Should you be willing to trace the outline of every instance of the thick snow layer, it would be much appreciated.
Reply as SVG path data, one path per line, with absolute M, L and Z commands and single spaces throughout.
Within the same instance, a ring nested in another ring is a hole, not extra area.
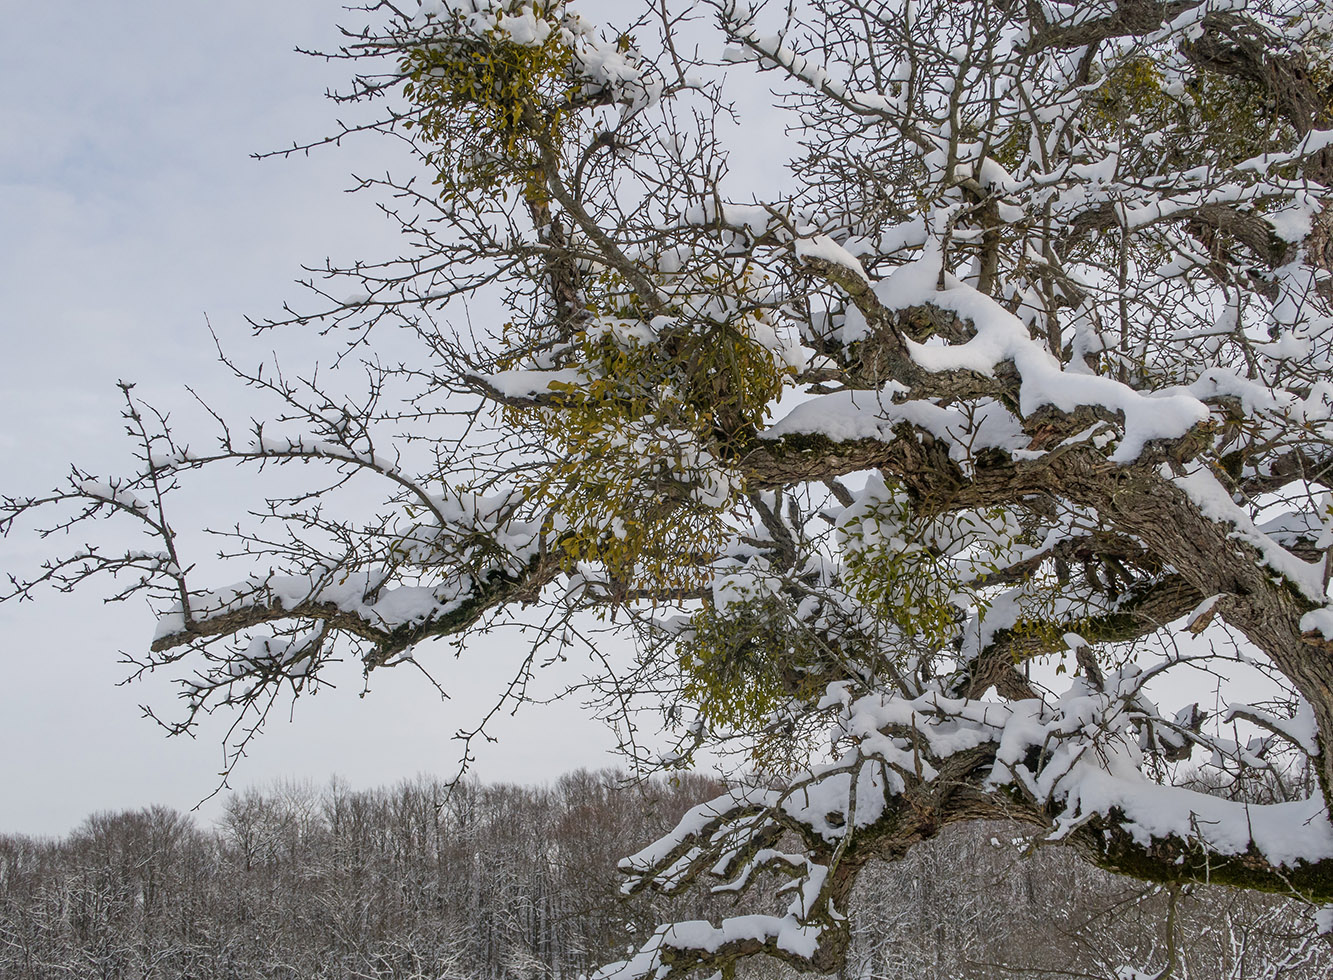
M 1206 406 L 1192 395 L 1142 393 L 1110 378 L 1067 373 L 1044 347 L 1032 338 L 1024 323 L 985 294 L 949 276 L 943 289 L 938 289 L 939 268 L 929 255 L 898 270 L 875 287 L 876 294 L 887 307 L 898 309 L 927 304 L 955 313 L 972 324 L 976 335 L 964 344 L 919 344 L 908 341 L 912 359 L 929 371 L 968 370 L 991 376 L 1002 362 L 1011 361 L 1021 377 L 1020 410 L 1026 416 L 1047 404 L 1067 413 L 1081 407 L 1099 407 L 1124 415 L 1124 437 L 1111 458 L 1119 463 L 1135 460 L 1150 440 L 1180 437 L 1209 416 Z
M 429 498 L 435 512 L 446 524 L 413 524 L 401 531 L 401 547 L 421 565 L 438 569 L 439 579 L 431 584 L 385 586 L 393 569 L 355 570 L 333 568 L 311 574 L 255 576 L 224 588 L 190 593 L 190 616 L 196 623 L 257 607 L 292 611 L 303 605 L 328 606 L 356 616 L 375 628 L 390 630 L 451 614 L 475 597 L 479 581 L 493 571 L 512 571 L 524 563 L 542 546 L 541 524 L 513 520 L 510 500 L 504 495 L 487 496 L 450 491 Z M 178 606 L 158 617 L 155 640 L 180 632 L 185 626 L 184 611 Z
M 1020 411 L 1024 417 L 1047 405 L 1068 412 L 1084 407 L 1100 408 L 1124 417 L 1123 437 L 1110 458 L 1117 462 L 1133 462 L 1151 440 L 1178 438 L 1209 416 L 1207 407 L 1193 391 L 1140 392 L 1113 379 L 1062 370 L 1058 361 L 1032 336 L 1025 324 L 989 297 L 949 275 L 940 289 L 938 262 L 930 255 L 900 268 L 872 288 L 881 303 L 889 309 L 904 309 L 928 304 L 953 313 L 974 326 L 974 337 L 962 344 L 908 342 L 911 358 L 930 372 L 965 370 L 992 377 L 1000 364 L 1011 362 L 1020 375 Z M 893 398 L 906 390 L 892 383 L 879 393 L 840 392 L 803 404 L 769 430 L 771 438 L 795 432 L 818 433 L 840 440 L 886 436 L 896 422 L 908 421 L 944 438 L 967 431 L 957 410 L 945 410 L 924 401 L 894 403 Z M 975 431 L 981 440 L 968 443 L 973 449 L 988 448 L 1019 449 L 1025 442 L 1017 420 L 1003 420 L 999 411 L 987 412 Z M 864 318 L 853 308 L 842 331 L 844 343 L 861 339 L 867 330 Z M 1223 378 L 1213 378 L 1207 393 L 1215 393 Z M 1232 391 L 1240 385 L 1237 378 L 1227 386 Z M 849 254 L 839 264 L 856 261 Z
M 279 437 L 264 435 L 250 442 L 249 450 L 256 455 L 281 456 L 296 456 L 345 461 L 393 475 L 399 473 L 397 462 L 382 456 L 361 452 L 344 443 L 330 441 L 313 436 Z
M 587 375 L 578 367 L 553 370 L 514 369 L 488 374 L 477 375 L 478 379 L 488 386 L 502 397 L 518 399 L 530 399 L 549 394 L 554 390 L 552 386 L 577 385 L 587 381 Z
M 825 706 L 846 704 L 836 737 L 853 741 L 863 759 L 891 742 L 884 730 L 914 728 L 932 754 L 942 758 L 984 744 L 996 744 L 996 764 L 990 781 L 997 786 L 1017 781 L 1038 798 L 1064 805 L 1056 833 L 1067 833 L 1093 814 L 1116 819 L 1142 845 L 1170 836 L 1196 841 L 1216 854 L 1241 855 L 1252 846 L 1270 862 L 1282 866 L 1333 858 L 1333 831 L 1321 797 L 1274 805 L 1248 805 L 1176 787 L 1160 785 L 1143 774 L 1135 739 L 1122 735 L 1134 714 L 1156 710 L 1138 693 L 1146 674 L 1132 665 L 1105 678 L 1105 690 L 1094 690 L 1083 677 L 1071 677 L 1067 691 L 1050 703 L 1034 700 L 1014 702 L 948 698 L 932 693 L 910 699 L 890 694 L 869 695 L 846 702 L 844 692 L 831 690 Z M 844 815 L 848 810 L 848 769 L 856 763 L 849 757 L 830 769 L 831 789 L 811 794 L 812 804 L 801 816 L 822 832 L 828 815 L 820 811 L 841 801 Z M 1292 719 L 1272 719 L 1275 726 L 1303 744 L 1313 740 L 1313 718 L 1307 708 Z M 1040 771 L 1030 772 L 1024 764 L 1036 747 L 1048 757 Z M 858 793 L 857 825 L 863 824 L 862 808 L 871 802 Z
M 540 47 L 550 35 L 552 30 L 551 24 L 547 20 L 536 17 L 530 7 L 523 7 L 516 16 L 503 15 L 498 19 L 497 28 L 516 44 L 531 47 Z
M 1308 599 L 1322 603 L 1326 600 L 1322 563 L 1309 563 L 1295 556 L 1258 528 L 1245 510 L 1236 504 L 1213 473 L 1200 465 L 1183 474 L 1176 476 L 1167 475 L 1190 499 L 1206 519 L 1233 525 L 1232 536 L 1251 545 L 1260 553 L 1265 564 L 1297 587 Z
M 1297 862 L 1333 858 L 1333 830 L 1322 801 L 1317 798 L 1271 805 L 1246 805 L 1178 788 L 1122 779 L 1094 767 L 1087 767 L 1069 787 L 1067 802 L 1070 825 L 1081 815 L 1089 813 L 1110 814 L 1116 810 L 1124 816 L 1122 826 L 1142 845 L 1149 845 L 1153 839 L 1171 836 L 1194 837 L 1211 850 L 1223 855 L 1241 855 L 1252 845 L 1267 861 L 1280 866 L 1292 866 Z
M 739 787 L 729 793 L 694 807 L 683 816 L 673 831 L 635 854 L 620 861 L 619 866 L 622 871 L 647 871 L 662 860 L 684 841 L 700 833 L 712 822 L 738 805 L 765 805 L 770 802 L 772 794 L 767 790 Z
M 1320 751 L 1317 740 L 1317 726 L 1313 710 L 1309 703 L 1301 699 L 1294 717 L 1290 718 L 1279 717 L 1264 709 L 1253 705 L 1243 704 L 1231 704 L 1223 716 L 1224 723 L 1239 715 L 1243 715 L 1262 720 L 1263 725 L 1284 735 L 1312 757 L 1318 755 Z
M 276 576 L 252 579 L 227 587 L 191 595 L 191 614 L 194 621 L 203 622 L 256 606 L 293 610 L 304 604 L 327 606 L 357 616 L 373 626 L 390 630 L 405 625 L 422 622 L 455 611 L 472 597 L 475 583 L 470 575 L 457 576 L 433 587 L 407 586 L 384 589 L 371 601 L 367 600 L 380 578 L 363 572 L 342 574 L 330 582 L 312 576 Z M 183 613 L 178 609 L 159 617 L 155 638 L 172 635 L 184 627 Z
M 1299 625 L 1302 632 L 1316 632 L 1322 635 L 1326 640 L 1333 641 L 1333 607 L 1326 606 L 1319 609 L 1313 610 L 1305 614 L 1302 618 Z
M 775 439 L 794 434 L 821 434 L 837 441 L 850 441 L 863 438 L 890 439 L 895 425 L 905 421 L 949 444 L 952 458 L 961 460 L 978 451 L 991 448 L 1018 451 L 1030 442 L 1013 415 L 996 402 L 988 400 L 978 403 L 969 414 L 955 407 L 945 408 L 928 401 L 893 401 L 894 395 L 904 390 L 901 385 L 891 383 L 880 391 L 844 391 L 818 396 L 799 405 L 765 431 L 764 438 Z
M 710 953 L 715 952 L 726 944 L 749 940 L 772 945 L 787 953 L 808 957 L 814 954 L 823 929 L 801 923 L 795 916 L 748 915 L 724 919 L 718 927 L 704 920 L 684 921 L 660 927 L 649 941 L 630 959 L 608 965 L 592 975 L 592 980 L 632 980 L 645 977 L 663 976 L 666 971 L 663 954 L 665 950 L 696 950 Z
M 868 284 L 870 280 L 858 259 L 827 235 L 819 235 L 812 238 L 797 239 L 795 243 L 796 256 L 801 259 L 816 259 L 848 270 Z

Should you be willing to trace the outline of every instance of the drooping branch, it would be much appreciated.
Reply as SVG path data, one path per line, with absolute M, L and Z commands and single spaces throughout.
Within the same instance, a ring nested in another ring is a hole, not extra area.
M 207 639 L 234 635 L 260 626 L 296 620 L 320 621 L 329 629 L 367 640 L 372 646 L 362 660 L 368 670 L 380 666 L 425 640 L 464 632 L 490 612 L 523 597 L 534 595 L 555 576 L 552 563 L 535 554 L 527 565 L 515 571 L 497 567 L 475 573 L 461 572 L 454 581 L 430 587 L 412 586 L 385 589 L 382 583 L 365 576 L 360 589 L 349 586 L 347 573 L 316 581 L 269 577 L 227 590 L 225 594 L 192 595 L 192 615 L 187 619 L 175 613 L 165 615 L 150 649 L 157 654 Z
M 1256 807 L 1110 773 L 1100 760 L 1121 752 L 1117 737 L 1102 733 L 1087 739 L 1064 719 L 1150 710 L 1137 696 L 1141 682 L 1123 674 L 1090 682 L 1077 678 L 1058 709 L 926 695 L 907 700 L 877 695 L 848 700 L 837 731 L 849 747 L 845 758 L 795 777 L 781 789 L 742 788 L 694 808 L 669 836 L 620 864 L 630 892 L 649 887 L 671 893 L 704 878 L 723 879 L 722 891 L 748 887 L 765 875 L 791 881 L 800 898 L 784 916 L 756 916 L 661 928 L 631 959 L 605 968 L 598 976 L 623 979 L 685 975 L 699 968 L 717 969 L 749 955 L 771 955 L 803 970 L 826 972 L 838 964 L 848 937 L 839 915 L 861 870 L 872 861 L 897 861 L 952 824 L 978 820 L 1021 822 L 1039 833 L 1033 844 L 1063 842 L 1100 868 L 1164 884 L 1207 882 L 1293 895 L 1317 902 L 1333 899 L 1333 836 L 1321 820 L 1318 800 Z

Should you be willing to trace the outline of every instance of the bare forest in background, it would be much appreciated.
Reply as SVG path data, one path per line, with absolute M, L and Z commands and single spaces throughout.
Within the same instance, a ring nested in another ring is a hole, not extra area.
M 580 771 L 540 788 L 469 783 L 452 788 L 426 777 L 388 789 L 354 791 L 335 781 L 323 789 L 293 783 L 235 795 L 215 828 L 165 807 L 93 816 L 63 840 L 0 835 L 0 976 L 10 980 L 93 977 L 102 980 L 431 978 L 438 980 L 571 980 L 622 954 L 665 919 L 719 918 L 734 904 L 725 894 L 671 900 L 647 892 L 625 900 L 617 893 L 615 863 L 672 826 L 691 805 L 719 789 L 702 776 L 628 786 L 620 773 Z M 1162 959 L 1171 941 L 1179 950 L 1177 977 L 1326 977 L 1328 942 L 1314 938 L 1305 907 L 1281 899 L 1204 885 L 1172 891 L 1098 871 L 1064 849 L 1038 846 L 1013 826 L 980 824 L 955 827 L 896 864 L 877 864 L 863 875 L 852 906 L 853 942 L 845 976 L 881 980 L 1013 977 L 1116 977 L 1117 963 Z M 749 977 L 789 972 L 773 963 L 740 966 Z

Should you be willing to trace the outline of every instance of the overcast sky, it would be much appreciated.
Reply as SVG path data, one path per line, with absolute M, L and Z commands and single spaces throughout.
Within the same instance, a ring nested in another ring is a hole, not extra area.
M 302 350 L 292 338 L 251 342 L 242 316 L 277 313 L 305 262 L 387 256 L 395 242 L 366 197 L 344 194 L 349 172 L 381 172 L 398 158 L 388 141 L 366 141 L 306 158 L 255 162 L 249 154 L 327 132 L 334 112 L 321 93 L 342 80 L 344 67 L 298 56 L 294 47 L 331 46 L 340 7 L 334 0 L 75 0 L 59 3 L 5 2 L 0 52 L 0 241 L 0 491 L 33 495 L 56 485 L 71 461 L 108 475 L 123 465 L 129 446 L 120 438 L 118 378 L 137 382 L 139 394 L 166 406 L 183 406 L 182 385 L 191 384 L 226 404 L 230 387 L 215 360 L 204 317 L 239 359 L 258 359 L 271 342 Z M 0 833 L 63 834 L 92 812 L 161 803 L 188 809 L 214 789 L 222 760 L 220 727 L 206 727 L 195 741 L 166 738 L 137 708 L 143 702 L 169 706 L 171 689 L 158 681 L 120 687 L 119 651 L 145 648 L 154 624 L 142 602 L 106 607 L 91 593 L 0 607 Z M 349 667 L 339 689 L 298 703 L 294 722 L 275 720 L 232 782 L 239 787 L 287 776 L 321 783 L 336 772 L 358 787 L 387 783 L 423 772 L 451 775 L 458 759 L 453 731 L 475 719 L 511 650 L 477 648 L 472 659 L 441 671 L 456 697 L 446 703 L 419 677 L 395 670 L 377 673 L 370 697 L 359 699 L 359 674 Z M 575 707 L 529 711 L 498 729 L 502 742 L 483 751 L 476 770 L 484 778 L 542 782 L 572 767 L 610 764 L 610 736 Z M 21 530 L 0 542 L 0 571 L 32 569 L 52 549 Z M 218 799 L 201 811 L 216 816 Z
M 124 466 L 130 446 L 120 437 L 118 378 L 136 382 L 141 396 L 189 417 L 186 383 L 243 418 L 252 410 L 217 363 L 205 316 L 239 362 L 253 365 L 276 344 L 289 364 L 314 355 L 316 346 L 298 332 L 252 339 L 243 317 L 278 314 L 283 302 L 299 297 L 300 265 L 394 256 L 398 244 L 367 196 L 343 194 L 352 173 L 379 173 L 403 162 L 389 140 L 364 140 L 309 157 L 255 162 L 249 155 L 331 132 L 335 111 L 321 93 L 344 82 L 346 65 L 297 56 L 294 47 L 334 47 L 339 0 L 68 0 L 62 3 L 0 0 L 0 86 L 0 400 L 0 493 L 38 494 L 58 484 L 72 461 L 107 476 Z M 205 726 L 196 740 L 168 739 L 137 708 L 145 702 L 169 709 L 173 691 L 164 679 L 123 686 L 119 651 L 143 651 L 153 632 L 152 616 L 140 601 L 106 607 L 93 592 L 0 608 L 0 833 L 63 834 L 93 812 L 163 803 L 187 810 L 216 788 L 222 759 L 220 725 Z M 431 686 L 404 670 L 377 672 L 364 700 L 356 665 L 344 665 L 337 688 L 297 704 L 294 721 L 275 719 L 232 781 L 239 788 L 285 777 L 322 783 L 335 773 L 364 788 L 426 773 L 453 775 L 460 747 L 450 737 L 484 711 L 520 648 L 483 639 L 457 664 L 442 650 L 426 656 L 455 698 L 443 703 Z M 501 742 L 483 748 L 475 770 L 482 778 L 540 783 L 578 766 L 611 765 L 611 737 L 577 705 L 526 710 L 493 730 Z M 746 98 L 734 172 L 743 193 L 774 178 L 786 147 L 763 84 L 729 92 Z M 0 542 L 0 572 L 30 570 L 57 549 L 21 529 Z M 548 694 L 577 679 L 573 662 L 546 680 Z M 229 504 L 232 486 L 218 483 L 212 503 Z M 615 0 L 579 4 L 584 11 L 615 6 Z M 210 818 L 219 812 L 219 797 L 201 811 Z

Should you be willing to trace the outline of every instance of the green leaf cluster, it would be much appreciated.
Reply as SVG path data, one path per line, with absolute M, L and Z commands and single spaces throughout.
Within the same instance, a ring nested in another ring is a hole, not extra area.
M 712 575 L 711 565 L 733 533 L 726 516 L 745 488 L 728 462 L 753 436 L 793 372 L 778 354 L 751 335 L 752 316 L 724 320 L 664 315 L 654 320 L 661 328 L 653 329 L 630 308 L 616 308 L 627 317 L 600 315 L 577 334 L 571 360 L 580 367 L 580 380 L 552 386 L 553 404 L 534 409 L 509 409 L 511 423 L 536 430 L 551 452 L 548 463 L 527 488 L 529 498 L 549 505 L 562 557 L 571 566 L 586 560 L 602 564 L 626 586 L 654 593 L 694 588 Z
M 578 334 L 575 361 L 580 367 L 581 380 L 552 386 L 557 396 L 548 408 L 512 410 L 512 423 L 536 428 L 551 451 L 551 462 L 527 489 L 530 498 L 547 503 L 562 535 L 557 539 L 566 562 L 599 561 L 626 585 L 650 591 L 689 589 L 706 580 L 732 531 L 725 516 L 744 490 L 739 474 L 726 463 L 757 430 L 792 372 L 774 352 L 750 336 L 743 319 L 726 322 L 699 320 L 666 328 L 651 340 L 642 321 L 603 317 Z
M 409 51 L 400 61 L 400 69 L 407 77 L 403 92 L 417 109 L 403 126 L 417 129 L 430 148 L 426 160 L 436 168 L 442 198 L 455 199 L 478 192 L 519 189 L 530 199 L 544 198 L 540 159 L 544 149 L 554 151 L 566 141 L 575 117 L 570 108 L 574 91 L 573 50 L 560 24 L 557 4 L 534 2 L 526 6 L 550 29 L 540 44 L 519 44 L 498 25 L 481 34 L 470 33 L 461 23 Z
M 1253 80 L 1204 72 L 1171 84 L 1160 68 L 1160 59 L 1145 55 L 1126 59 L 1106 72 L 1089 104 L 1088 123 L 1094 131 L 1133 138 L 1145 133 L 1160 134 L 1161 139 L 1146 150 L 1161 157 L 1165 166 L 1180 167 L 1209 160 L 1226 164 L 1236 163 L 1261 153 L 1287 147 L 1294 142 L 1294 132 L 1279 120 L 1271 94 Z
M 677 648 L 682 679 L 681 696 L 697 710 L 700 719 L 709 730 L 760 735 L 752 751 L 757 762 L 772 748 L 763 734 L 776 714 L 793 700 L 808 701 L 822 693 L 823 683 L 816 648 L 808 630 L 793 620 L 789 607 L 774 595 L 751 594 L 720 607 L 710 602 L 696 612 Z
M 942 547 L 928 521 L 917 519 L 910 498 L 897 487 L 886 487 L 886 495 L 858 507 L 855 518 L 842 525 L 846 581 L 853 594 L 906 635 L 936 650 L 955 638 L 962 613 L 969 606 L 984 612 L 988 605 L 984 592 L 975 585 L 980 575 L 999 567 L 988 558 L 998 533 L 1007 534 L 1007 518 L 1003 512 L 957 515 L 949 547 Z

